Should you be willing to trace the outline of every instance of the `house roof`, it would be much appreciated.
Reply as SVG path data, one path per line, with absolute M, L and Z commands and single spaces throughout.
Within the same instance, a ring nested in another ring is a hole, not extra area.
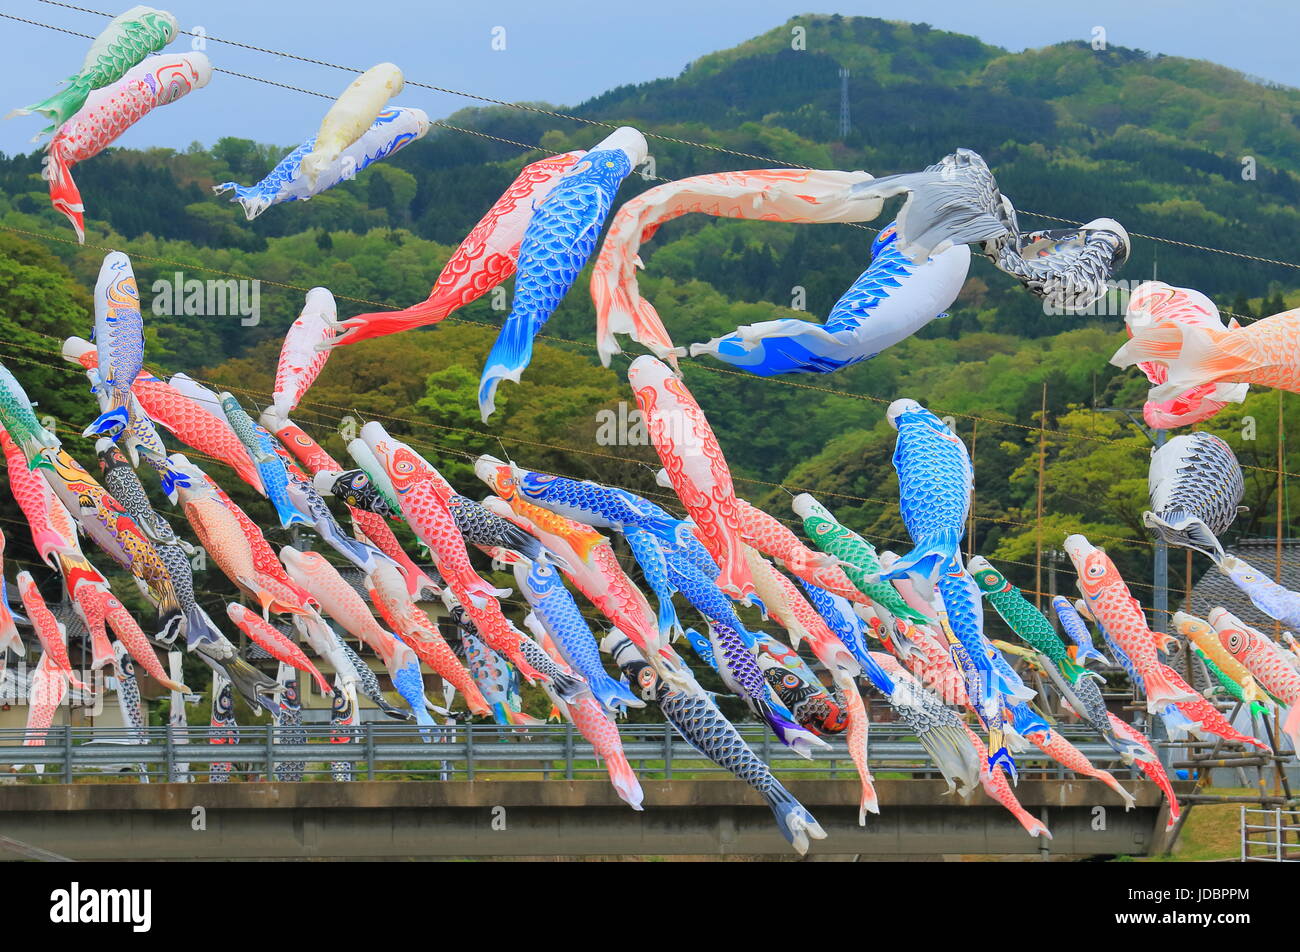
M 1276 621 L 1255 607 L 1246 594 L 1237 587 L 1228 576 L 1212 565 L 1193 585 L 1190 603 L 1184 598 L 1181 609 L 1204 619 L 1213 608 L 1221 606 L 1251 626 L 1271 635 Z M 1229 553 L 1249 563 L 1267 574 L 1271 578 L 1275 578 L 1277 543 L 1275 539 L 1257 539 L 1242 539 L 1229 547 Z M 1280 584 L 1294 591 L 1300 591 L 1300 539 L 1287 539 L 1282 543 L 1282 567 Z

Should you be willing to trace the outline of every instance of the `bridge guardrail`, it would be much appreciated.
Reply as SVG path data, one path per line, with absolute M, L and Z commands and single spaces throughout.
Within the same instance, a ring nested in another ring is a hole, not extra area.
M 168 726 L 139 729 L 65 726 L 49 728 L 41 746 L 25 746 L 26 730 L 0 728 L 0 765 L 43 768 L 44 774 L 25 771 L 10 776 L 20 781 L 106 779 L 106 772 L 122 772 L 144 782 L 172 779 L 224 780 L 231 776 L 295 779 L 319 776 L 350 779 L 362 770 L 368 778 L 473 779 L 486 776 L 539 774 L 569 779 L 605 774 L 594 750 L 571 724 L 517 727 L 490 724 L 418 726 L 369 722 L 351 727 L 248 725 L 218 727 L 188 726 L 183 743 Z M 643 777 L 669 779 L 676 775 L 727 774 L 683 740 L 669 724 L 619 724 L 624 754 Z M 761 724 L 741 724 L 736 727 L 754 752 L 780 777 L 817 776 L 848 778 L 856 773 L 843 738 L 827 737 L 828 748 L 815 750 L 807 760 L 779 744 Z M 879 774 L 897 773 L 927 777 L 939 776 L 920 744 L 904 730 L 888 724 L 872 727 L 870 750 L 871 767 Z M 1067 776 L 1065 770 L 1033 747 L 1016 755 L 1022 775 Z M 1063 732 L 1095 765 L 1121 765 L 1110 747 L 1069 730 Z

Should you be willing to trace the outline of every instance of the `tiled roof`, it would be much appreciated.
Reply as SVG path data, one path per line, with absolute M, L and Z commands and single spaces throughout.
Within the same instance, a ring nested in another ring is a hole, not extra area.
M 1248 597 L 1217 567 L 1211 566 L 1193 585 L 1191 603 L 1182 602 L 1181 609 L 1204 619 L 1214 607 L 1222 606 L 1246 623 L 1271 635 L 1274 629 L 1274 620 L 1254 607 Z M 1230 553 L 1244 560 L 1274 578 L 1276 564 L 1276 539 L 1244 539 L 1229 547 Z M 1300 539 L 1283 541 L 1281 584 L 1290 590 L 1300 590 Z

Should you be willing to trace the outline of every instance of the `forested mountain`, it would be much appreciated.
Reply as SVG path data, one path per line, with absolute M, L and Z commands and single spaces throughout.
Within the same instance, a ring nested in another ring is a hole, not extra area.
M 981 151 L 1031 228 L 1053 225 L 1035 212 L 1073 220 L 1115 217 L 1136 235 L 1125 279 L 1150 277 L 1204 290 L 1236 313 L 1273 313 L 1296 282 L 1294 269 L 1148 240 L 1145 235 L 1291 261 L 1300 235 L 1300 91 L 1268 86 L 1213 64 L 1074 42 L 1016 54 L 925 25 L 804 15 L 740 46 L 701 58 L 675 77 L 615 89 L 565 110 L 589 123 L 508 107 L 469 108 L 448 118 L 446 127 L 311 202 L 277 206 L 250 224 L 212 185 L 260 178 L 289 147 L 227 138 L 186 149 L 111 150 L 74 170 L 87 205 L 88 245 L 77 247 L 65 220 L 50 208 L 37 154 L 0 157 L 0 353 L 42 406 L 72 433 L 93 417 L 84 379 L 59 361 L 54 337 L 90 332 L 89 294 L 106 247 L 132 254 L 146 309 L 150 364 L 240 388 L 250 405 L 267 403 L 279 341 L 302 305 L 302 290 L 322 283 L 338 296 L 341 316 L 420 301 L 457 243 L 526 162 L 541 155 L 498 140 L 511 140 L 551 151 L 590 146 L 618 122 L 714 149 L 651 138 L 656 173 L 670 179 L 710 171 L 786 163 L 890 173 L 921 168 L 960 146 Z M 1145 388 L 1135 371 L 1119 372 L 1106 361 L 1123 337 L 1120 316 L 1054 318 L 1008 277 L 978 262 L 951 316 L 873 360 L 828 377 L 763 380 L 725 372 L 705 359 L 684 362 L 686 380 L 711 418 L 745 496 L 788 516 L 785 489 L 817 492 L 842 519 L 885 547 L 904 546 L 883 407 L 897 396 L 909 396 L 952 418 L 977 459 L 974 550 L 1008 561 L 1008 576 L 1032 588 L 1037 544 L 1050 551 L 1067 531 L 1086 531 L 1122 559 L 1143 602 L 1150 550 L 1140 525 L 1149 442 L 1114 409 L 1140 407 Z M 507 452 L 522 464 L 655 491 L 649 447 L 597 445 L 597 412 L 630 401 L 623 357 L 604 370 L 591 347 L 594 322 L 585 274 L 551 321 L 522 386 L 504 385 L 491 425 L 479 423 L 473 394 L 500 317 L 485 298 L 441 326 L 341 349 L 311 393 L 299 421 L 324 438 L 346 416 L 378 419 L 428 452 L 465 491 L 480 496 L 465 455 Z M 819 320 L 866 265 L 871 233 L 856 228 L 719 221 L 696 216 L 668 224 L 646 247 L 643 287 L 680 344 L 706 339 L 738 325 L 787 315 L 795 286 L 806 289 L 807 310 Z M 261 321 L 153 315 L 152 284 L 178 271 L 186 277 L 249 276 L 261 279 Z M 1274 466 L 1279 398 L 1270 391 L 1211 421 L 1250 466 Z M 1252 468 L 1247 514 L 1234 532 L 1272 533 L 1276 508 L 1276 476 Z M 852 131 L 839 137 L 840 68 L 848 68 Z M 1045 532 L 1036 531 L 1041 450 Z M 302 129 L 313 126 L 319 103 L 303 99 Z M 655 184 L 633 174 L 620 200 Z M 1299 448 L 1286 454 L 1288 471 L 1300 467 Z M 803 28 L 804 49 L 792 49 L 795 28 Z M 173 108 L 203 108 L 199 97 Z

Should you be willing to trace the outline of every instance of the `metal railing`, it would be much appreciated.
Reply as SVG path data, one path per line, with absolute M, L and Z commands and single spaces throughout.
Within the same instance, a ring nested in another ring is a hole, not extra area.
M 571 724 L 518 727 L 489 724 L 426 726 L 366 722 L 355 727 L 258 725 L 214 728 L 191 725 L 180 742 L 170 728 L 51 727 L 40 746 L 25 746 L 23 729 L 0 729 L 0 765 L 11 765 L 22 772 L 9 775 L 11 781 L 71 783 L 78 780 L 197 781 L 221 782 L 232 777 L 280 779 L 426 779 L 459 780 L 505 776 L 573 779 L 606 775 L 592 747 Z M 667 723 L 619 724 L 624 754 L 644 780 L 726 774 L 689 745 Z M 780 776 L 834 779 L 849 779 L 857 775 L 843 738 L 826 738 L 829 748 L 815 750 L 807 760 L 781 745 L 760 723 L 735 725 L 752 750 Z M 871 730 L 870 759 L 877 776 L 939 777 L 924 750 L 902 726 L 876 725 Z M 1068 776 L 1064 769 L 1034 748 L 1015 755 L 1023 776 Z M 1095 764 L 1118 763 L 1113 750 L 1080 734 L 1063 731 Z
M 1242 806 L 1240 818 L 1241 862 L 1300 862 L 1300 811 L 1295 810 L 1250 808 Z

